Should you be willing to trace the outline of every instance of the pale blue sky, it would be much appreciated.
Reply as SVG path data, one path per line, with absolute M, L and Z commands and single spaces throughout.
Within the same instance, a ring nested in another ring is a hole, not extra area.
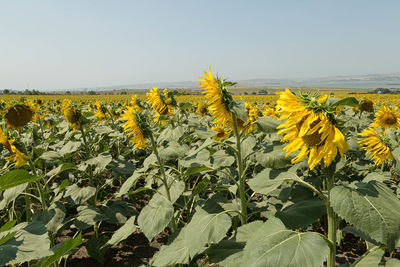
M 233 80 L 260 78 L 286 78 L 396 72 L 400 72 L 400 1 L 308 1 L 302 0 L 284 1 L 160 0 L 125 1 L 121 0 L 36 0 L 0 0 L 0 88 L 25 89 L 28 84 L 31 89 L 54 89 L 116 85 L 151 82 L 194 81 L 210 66 L 216 71 Z

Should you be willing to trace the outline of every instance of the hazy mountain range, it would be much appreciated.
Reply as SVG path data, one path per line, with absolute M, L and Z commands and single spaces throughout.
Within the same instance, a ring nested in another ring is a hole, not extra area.
M 271 86 L 306 87 L 326 87 L 349 88 L 375 88 L 379 87 L 392 88 L 400 88 L 400 72 L 395 73 L 381 74 L 354 75 L 342 76 L 333 76 L 314 78 L 277 79 L 270 79 L 266 78 L 262 79 L 257 79 L 241 80 L 237 81 L 239 86 Z M 109 86 L 85 88 L 76 88 L 71 90 L 109 90 L 132 89 L 147 89 L 152 87 L 171 88 L 192 88 L 200 86 L 196 81 L 181 81 L 179 82 L 163 82 L 143 83 Z

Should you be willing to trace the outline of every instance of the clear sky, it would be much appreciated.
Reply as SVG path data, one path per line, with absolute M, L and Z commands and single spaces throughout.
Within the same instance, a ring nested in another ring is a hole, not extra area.
M 16 1 L 0 0 L 0 88 L 29 89 L 60 89 L 155 82 L 194 81 L 210 66 L 215 71 L 233 80 L 260 78 L 288 78 L 377 73 L 400 72 L 400 1 L 354 1 L 297 0 L 289 1 L 201 0 L 144 0 L 138 1 L 108 0 L 20 0 Z

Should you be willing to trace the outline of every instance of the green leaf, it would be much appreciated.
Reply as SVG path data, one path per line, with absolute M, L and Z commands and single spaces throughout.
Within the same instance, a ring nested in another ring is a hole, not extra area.
M 121 224 L 126 223 L 127 219 L 132 216 L 137 214 L 134 204 L 129 203 L 124 201 L 116 200 L 118 201 L 111 201 L 107 203 L 107 206 L 103 206 L 101 209 L 101 213 L 108 217 L 104 220 L 110 223 L 117 224 Z
M 304 228 L 308 226 L 319 219 L 326 211 L 326 206 L 321 200 L 317 199 L 310 199 L 306 200 L 302 200 L 291 205 L 276 213 L 276 217 L 282 220 L 286 227 L 292 229 Z
M 174 208 L 172 203 L 162 195 L 158 193 L 156 193 L 145 207 L 141 211 L 138 218 L 138 223 L 142 231 L 150 242 L 154 236 L 164 230 L 167 225 L 170 222 L 174 212 Z
M 326 258 L 329 251 L 329 246 L 326 240 L 318 234 L 311 232 L 303 233 L 287 230 L 281 221 L 275 218 L 271 218 L 261 227 L 255 232 L 251 239 L 247 242 L 243 252 L 243 257 L 241 266 L 252 266 L 250 267 L 260 266 L 283 267 L 281 266 L 295 267 L 302 266 L 317 267 L 321 266 Z
M 13 187 L 23 184 L 36 181 L 40 179 L 40 177 L 31 175 L 30 173 L 25 170 L 12 170 L 0 176 L 0 192 Z
M 276 129 L 281 123 L 280 121 L 272 117 L 267 116 L 265 117 L 261 117 L 255 122 L 258 126 L 261 131 L 267 133 L 272 133 L 277 132 L 277 129 Z
M 22 263 L 33 260 L 35 260 L 52 255 L 53 253 L 50 249 L 50 242 L 46 228 L 41 222 L 33 221 L 28 224 L 22 223 L 17 225 L 8 231 L 0 232 L 0 239 L 14 232 L 16 232 L 13 237 L 7 240 L 4 244 L 0 245 L 0 266 Z
M 248 116 L 247 111 L 245 105 L 245 101 L 241 100 L 235 100 L 229 104 L 229 110 L 235 114 L 236 114 L 237 117 L 245 123 L 247 122 Z
M 204 190 L 211 182 L 208 178 L 204 177 L 195 187 L 192 192 L 192 196 L 195 196 Z
M 54 254 L 46 258 L 39 263 L 34 266 L 35 267 L 43 267 L 50 266 L 51 264 L 56 262 L 60 260 L 66 253 L 70 252 L 73 248 L 77 247 L 82 244 L 82 237 L 80 232 L 77 237 L 64 241 L 61 247 L 54 251 Z
M 48 162 L 54 162 L 54 161 L 62 158 L 63 156 L 64 155 L 60 155 L 58 152 L 54 151 L 47 151 L 43 153 L 39 158 Z
M 291 172 L 283 172 L 275 169 L 267 168 L 248 181 L 248 184 L 254 192 L 263 194 L 268 195 L 273 191 L 279 187 L 283 182 L 290 180 L 300 180 L 300 178 L 295 174 Z
M 64 171 L 69 170 L 74 170 L 78 167 L 71 163 L 63 163 L 63 164 L 52 170 L 47 173 L 46 176 L 51 177 L 52 177 L 61 173 Z
M 194 166 L 189 168 L 184 174 L 184 176 L 186 176 L 193 175 L 198 173 L 211 171 L 214 170 L 206 166 L 202 165 L 203 166 Z
M 354 97 L 347 97 L 330 104 L 330 107 L 345 106 L 343 105 L 355 107 L 356 106 L 359 104 L 358 100 Z
M 218 169 L 217 168 L 230 166 L 235 162 L 235 158 L 226 153 L 224 150 L 220 150 L 216 152 L 211 156 L 211 162 L 214 169 Z
M 103 265 L 104 261 L 104 257 L 109 247 L 108 246 L 104 246 L 106 243 L 108 238 L 103 235 L 98 237 L 94 237 L 85 243 L 87 244 L 85 245 L 89 255 Z
M 185 189 L 185 184 L 183 181 L 168 179 L 170 197 L 172 203 L 175 203 L 184 191 Z M 158 190 L 158 192 L 164 196 L 166 199 L 167 197 L 167 195 L 166 190 L 164 185 L 162 185 Z
M 62 225 L 62 223 L 65 217 L 66 211 L 64 205 L 60 202 L 56 202 L 52 205 L 48 208 L 49 209 L 36 211 L 32 218 L 32 220 L 40 221 L 40 222 L 44 224 L 49 232 L 55 233 Z
M 243 141 L 241 145 L 241 149 L 242 159 L 246 159 L 246 157 L 250 155 L 254 150 L 253 150 L 257 143 L 257 141 L 254 137 L 250 136 L 243 140 Z
M 330 195 L 330 203 L 336 213 L 341 217 L 358 229 L 367 234 L 373 239 L 383 244 L 387 245 L 389 249 L 393 250 L 400 239 L 400 201 L 385 184 L 375 181 L 371 181 L 368 183 L 356 183 L 354 188 L 343 186 L 337 186 L 332 189 Z
M 13 221 L 9 221 L 6 223 L 0 228 L 0 232 L 8 231 L 9 230 L 15 225 L 16 221 L 17 220 L 11 220 Z
M 378 266 L 383 266 L 384 260 L 384 250 L 383 250 L 379 248 L 373 248 L 372 250 L 368 251 L 357 260 L 352 266 L 355 267 L 365 267 Z
M 171 243 L 167 245 L 163 245 L 160 250 L 156 253 L 150 263 L 152 267 L 153 266 L 158 267 L 171 266 L 175 264 L 189 264 L 189 249 L 186 242 L 185 237 L 185 228 L 182 228 L 179 233 L 176 237 Z
M 166 148 L 163 148 L 159 149 L 159 154 L 162 159 L 167 161 L 174 160 L 181 158 L 184 156 L 187 150 L 188 149 L 176 142 L 170 142 Z
M 87 206 L 80 206 L 77 208 L 78 212 L 76 219 L 73 225 L 74 226 L 81 230 L 84 230 L 94 225 L 96 222 L 104 220 L 108 217 L 101 213 L 99 209 L 89 205 Z
M 189 224 L 185 225 L 185 236 L 186 244 L 188 247 L 190 256 L 193 257 L 199 252 L 203 251 L 205 245 L 213 243 L 218 243 L 221 239 L 225 237 L 227 232 L 231 226 L 231 221 L 230 216 L 223 212 L 215 213 L 210 213 L 200 207 L 196 207 L 196 211 Z
M 94 173 L 94 175 L 96 175 L 100 173 L 104 170 L 105 170 L 108 165 L 109 164 L 110 164 L 112 160 L 112 156 L 107 152 L 106 152 L 99 154 L 97 157 L 89 159 L 90 160 L 85 161 L 86 164 L 95 166 Z
M 157 142 L 166 141 L 170 142 L 173 141 L 177 141 L 181 138 L 185 131 L 185 128 L 181 126 L 174 127 L 170 126 L 169 126 L 164 130 L 163 130 L 157 139 Z
M 266 147 L 265 151 L 256 153 L 256 161 L 262 166 L 267 168 L 278 169 L 285 168 L 292 165 L 290 160 L 295 156 L 291 155 L 290 155 L 286 157 L 286 153 L 282 150 L 284 146 L 285 145 L 270 145 Z
M 77 184 L 72 184 L 74 185 L 67 186 L 66 189 L 64 196 L 66 199 L 70 197 L 73 202 L 78 205 L 82 204 L 94 195 L 96 191 L 96 188 L 91 186 L 84 187 L 80 188 Z
M 58 152 L 61 156 L 65 156 L 66 154 L 70 154 L 77 151 L 80 147 L 81 147 L 82 143 L 81 141 L 68 141 Z
M 236 242 L 232 240 L 223 240 L 217 244 L 212 245 L 206 252 L 211 262 L 218 264 L 220 266 L 238 267 L 241 265 L 241 261 L 243 256 L 243 250 L 245 246 L 246 242 Z
M 126 194 L 130 189 L 136 182 L 140 177 L 141 173 L 137 172 L 134 172 L 131 177 L 128 178 L 122 185 L 119 192 L 115 195 L 118 197 L 120 197 Z
M 135 224 L 135 220 L 136 216 L 133 216 L 127 220 L 125 224 L 116 231 L 115 231 L 110 240 L 107 241 L 108 244 L 112 245 L 116 245 L 127 238 L 134 232 L 135 232 L 137 227 Z
M 5 190 L 2 194 L 2 197 L 0 194 L 0 210 L 1 210 L 6 207 L 6 206 L 17 198 L 26 188 L 28 184 L 29 183 L 25 183 Z

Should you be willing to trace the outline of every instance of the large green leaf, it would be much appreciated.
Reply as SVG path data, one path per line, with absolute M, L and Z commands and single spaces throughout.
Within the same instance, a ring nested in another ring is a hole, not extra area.
M 60 260 L 65 254 L 69 252 L 74 248 L 78 246 L 82 243 L 82 239 L 81 232 L 77 237 L 64 241 L 60 247 L 54 251 L 54 254 L 48 257 L 41 261 L 36 265 L 33 267 L 45 267 L 50 265 Z
M 65 191 L 64 198 L 69 199 L 69 198 L 77 205 L 82 204 L 94 195 L 96 191 L 96 188 L 92 186 L 82 187 L 80 187 L 76 184 L 72 184 L 74 185 L 67 186 Z
M 141 173 L 137 172 L 134 172 L 131 177 L 128 178 L 122 185 L 119 192 L 115 195 L 118 197 L 120 197 L 124 195 L 129 192 L 130 189 L 133 185 L 140 177 Z
M 189 250 L 185 236 L 185 227 L 180 230 L 180 232 L 171 243 L 167 245 L 163 245 L 159 251 L 155 254 L 151 262 L 151 266 L 161 267 L 172 266 L 175 264 L 189 264 Z
M 167 161 L 171 160 L 175 160 L 183 157 L 187 151 L 188 149 L 187 147 L 183 146 L 178 143 L 174 141 L 173 141 L 169 143 L 167 147 L 159 149 L 159 154 L 162 159 Z
M 345 105 L 354 107 L 358 105 L 359 104 L 358 100 L 354 97 L 347 97 L 342 99 L 341 99 L 329 105 L 332 107 L 343 106 Z
M 37 221 L 32 221 L 30 224 L 22 223 L 17 225 L 8 231 L 0 232 L 0 238 L 14 232 L 13 237 L 0 246 L 0 266 L 21 263 L 46 257 L 52 255 L 53 253 L 50 249 L 50 242 L 47 231 L 44 225 Z
M 112 245 L 116 245 L 120 242 L 124 240 L 129 237 L 132 233 L 136 231 L 137 226 L 135 224 L 135 216 L 133 216 L 127 220 L 125 224 L 116 231 L 115 231 L 110 240 L 107 241 L 108 244 Z
M 261 117 L 255 122 L 258 126 L 261 131 L 268 133 L 272 133 L 277 131 L 276 127 L 280 125 L 281 123 L 280 121 L 272 117 L 266 116 L 268 117 Z
M 110 164 L 112 161 L 112 156 L 107 152 L 105 152 L 98 155 L 98 156 L 85 161 L 85 165 L 91 165 L 95 167 L 94 171 L 93 172 L 95 175 L 100 173 L 104 170 L 105 170 L 109 163 Z
M 81 141 L 69 141 L 57 152 L 62 156 L 75 152 L 81 147 L 82 143 Z
M 17 198 L 26 188 L 28 184 L 29 183 L 26 183 L 7 189 L 1 193 L 0 194 L 0 210 L 4 208 L 11 202 Z
M 267 195 L 280 186 L 283 182 L 291 180 L 300 180 L 300 178 L 295 174 L 291 172 L 284 172 L 274 169 L 266 168 L 255 176 L 254 178 L 249 180 L 248 184 L 254 192 L 263 194 Z
M 386 245 L 391 249 L 395 248 L 396 244 L 399 244 L 400 236 L 400 201 L 385 184 L 375 181 L 371 181 L 367 183 L 357 183 L 354 188 L 343 186 L 337 186 L 332 189 L 330 195 L 330 202 L 335 212 L 352 225 L 368 235 L 375 240 Z
M 205 245 L 213 243 L 217 243 L 226 236 L 226 233 L 231 226 L 231 220 L 229 216 L 224 212 L 212 213 L 207 212 L 206 210 L 200 207 L 196 207 L 196 211 L 189 224 L 186 225 L 185 230 L 185 237 L 186 243 L 189 249 L 189 253 L 191 257 L 194 257 L 195 255 L 203 250 Z
M 251 239 L 247 242 L 243 252 L 243 257 L 241 266 L 257 266 L 284 267 L 288 266 L 293 267 L 303 266 L 312 267 L 318 267 L 322 265 L 328 254 L 329 250 L 329 246 L 326 240 L 317 233 L 309 232 L 303 233 L 287 230 L 281 221 L 275 218 L 271 218 L 261 227 L 255 232 Z
M 357 260 L 352 266 L 355 267 L 363 267 L 380 266 L 384 266 L 384 250 L 381 249 L 377 247 L 369 251 L 368 251 Z
M 52 205 L 48 208 L 49 209 L 36 211 L 32 218 L 32 220 L 40 221 L 41 222 L 45 225 L 47 230 L 50 232 L 55 233 L 62 225 L 63 219 L 64 221 L 66 211 L 64 205 L 60 202 L 56 202 Z
M 308 226 L 312 223 L 318 220 L 326 211 L 326 206 L 321 200 L 317 199 L 309 199 L 305 200 L 299 201 L 291 205 L 286 207 L 277 213 L 275 216 L 282 220 L 286 227 L 293 229 L 303 228 Z
M 96 222 L 101 221 L 106 219 L 107 217 L 103 214 L 101 212 L 98 208 L 89 205 L 87 206 L 79 206 L 77 209 L 78 213 L 76 219 L 74 223 L 74 226 L 81 230 L 84 230 L 94 225 Z
M 164 230 L 165 228 L 171 220 L 174 212 L 174 208 L 172 203 L 168 199 L 162 195 L 158 193 L 156 193 L 145 207 L 141 211 L 138 217 L 138 224 L 145 235 L 150 241 L 157 234 Z
M 247 122 L 248 116 L 245 104 L 246 103 L 242 100 L 235 100 L 229 104 L 229 108 L 231 112 L 232 112 L 241 120 L 245 123 Z
M 169 192 L 170 194 L 172 204 L 173 203 L 175 203 L 184 191 L 185 189 L 185 183 L 182 181 L 170 179 L 168 179 Z M 162 185 L 157 191 L 165 197 L 167 197 L 167 195 L 166 190 L 164 185 Z
M 25 170 L 12 170 L 0 176 L 0 192 L 13 187 L 23 184 L 36 181 L 40 179 L 40 177 L 29 174 L 30 173 Z

